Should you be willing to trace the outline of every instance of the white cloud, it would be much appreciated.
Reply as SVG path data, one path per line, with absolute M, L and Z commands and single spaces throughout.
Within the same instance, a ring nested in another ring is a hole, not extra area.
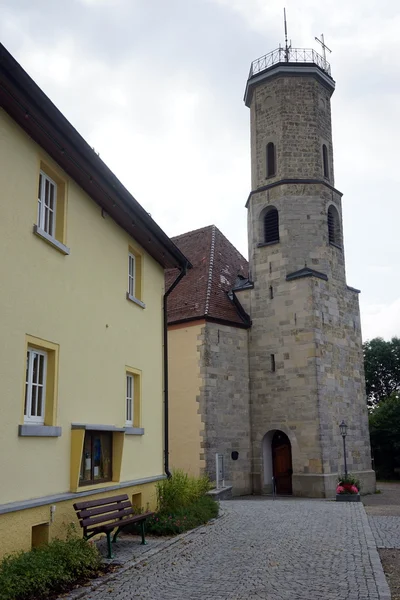
M 76 0 L 65 4 L 61 19 L 58 4 L 51 0 L 1 0 L 0 38 L 12 53 L 157 222 L 171 236 L 214 222 L 245 255 L 247 243 L 246 211 L 244 207 L 250 188 L 249 113 L 241 101 L 250 61 L 278 46 L 283 40 L 283 5 L 287 8 L 289 34 L 294 46 L 319 48 L 313 37 L 324 31 L 327 44 L 332 48 L 331 63 L 337 89 L 332 99 L 336 186 L 344 192 L 343 205 L 348 282 L 361 290 L 364 336 L 391 335 L 399 331 L 396 309 L 400 292 L 400 278 L 394 277 L 400 263 L 398 236 L 400 205 L 396 196 L 400 181 L 397 142 L 400 137 L 400 82 L 394 75 L 395 59 L 400 53 L 400 7 L 395 0 L 302 0 L 267 2 L 263 0 L 147 0 Z
M 362 328 L 364 341 L 377 337 L 381 337 L 387 340 L 395 336 L 400 337 L 400 298 L 398 298 L 390 304 L 372 305 L 366 305 L 362 311 Z

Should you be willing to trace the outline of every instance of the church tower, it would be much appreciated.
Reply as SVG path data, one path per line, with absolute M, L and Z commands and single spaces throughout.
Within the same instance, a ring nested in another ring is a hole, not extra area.
M 254 61 L 251 66 L 244 99 L 250 109 L 251 129 L 251 191 L 247 203 L 250 276 L 254 284 L 250 300 L 251 327 L 249 342 L 253 487 L 255 492 L 269 492 L 274 483 L 278 493 L 291 493 L 302 496 L 329 497 L 335 494 L 337 474 L 344 471 L 343 444 L 339 426 L 343 419 L 348 426 L 346 441 L 348 471 L 360 477 L 364 493 L 375 490 L 375 475 L 371 468 L 371 462 L 362 350 L 358 291 L 346 284 L 342 215 L 342 194 L 335 186 L 331 118 L 331 99 L 335 86 L 327 60 L 313 50 L 291 48 L 286 45 Z

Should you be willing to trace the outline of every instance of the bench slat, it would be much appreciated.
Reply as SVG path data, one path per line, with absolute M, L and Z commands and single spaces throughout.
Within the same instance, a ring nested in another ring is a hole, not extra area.
M 112 512 L 116 510 L 121 510 L 127 508 L 131 508 L 131 504 L 128 500 L 117 504 L 111 504 L 102 506 L 97 508 L 93 508 L 77 511 L 78 518 L 81 519 L 91 516 L 99 515 L 108 513 Z
M 124 493 L 124 495 L 117 496 L 104 498 L 97 500 L 75 503 L 73 506 L 76 511 L 87 509 L 93 507 L 99 507 L 108 504 L 117 503 L 123 501 L 129 500 L 128 495 Z
M 117 521 L 113 523 L 105 523 L 102 525 L 97 525 L 85 527 L 85 531 L 88 533 L 92 533 L 96 531 L 101 532 L 110 531 L 117 527 L 125 526 L 132 523 L 139 522 L 146 519 L 154 514 L 153 512 L 145 513 Z
M 94 517 L 88 517 L 84 519 L 81 519 L 81 523 L 84 528 L 88 527 L 88 526 L 100 523 L 109 523 L 111 520 L 117 523 L 125 517 L 129 516 L 133 514 L 133 507 L 130 508 L 100 516 Z

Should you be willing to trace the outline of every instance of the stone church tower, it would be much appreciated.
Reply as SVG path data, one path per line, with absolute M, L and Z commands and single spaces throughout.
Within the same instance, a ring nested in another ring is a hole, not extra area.
M 358 291 L 346 284 L 342 215 L 342 193 L 335 187 L 330 100 L 335 88 L 328 62 L 313 50 L 289 49 L 277 50 L 253 62 L 245 91 L 245 103 L 250 108 L 251 128 L 251 174 L 252 186 L 248 201 L 249 278 L 255 286 L 245 298 L 237 292 L 252 321 L 249 338 L 250 412 L 253 462 L 252 471 L 254 493 L 271 491 L 273 475 L 279 493 L 322 497 L 334 495 L 338 471 L 343 472 L 343 445 L 338 424 L 343 420 L 349 425 L 346 439 L 348 470 L 361 478 L 364 493 L 375 489 L 375 476 L 371 464 L 362 352 Z

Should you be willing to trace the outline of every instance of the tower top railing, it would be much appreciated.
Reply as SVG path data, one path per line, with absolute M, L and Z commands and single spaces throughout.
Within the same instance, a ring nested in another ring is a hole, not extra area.
M 253 61 L 250 68 L 249 78 L 265 70 L 274 65 L 281 63 L 313 63 L 320 68 L 330 76 L 331 76 L 331 67 L 327 60 L 319 54 L 313 49 L 284 47 L 280 47 Z

